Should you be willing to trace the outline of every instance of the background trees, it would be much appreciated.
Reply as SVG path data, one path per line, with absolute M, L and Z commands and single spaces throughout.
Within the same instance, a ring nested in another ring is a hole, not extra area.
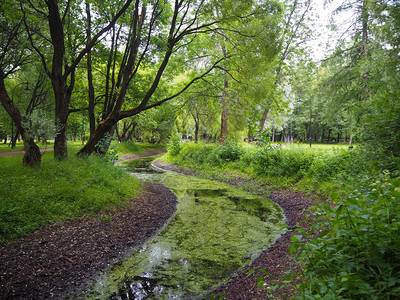
M 262 2 L 229 0 L 223 1 L 127 1 L 118 4 L 105 1 L 34 1 L 4 1 L 1 5 L 2 45 L 0 63 L 3 84 L 2 103 L 5 108 L 0 115 L 4 139 L 11 135 L 11 122 L 6 119 L 13 115 L 14 124 L 25 141 L 28 135 L 42 140 L 54 135 L 56 158 L 67 157 L 66 141 L 88 133 L 86 145 L 79 151 L 82 155 L 100 151 L 96 146 L 99 141 L 112 136 L 117 127 L 119 140 L 131 139 L 161 141 L 168 136 L 177 115 L 179 120 L 174 124 L 196 139 L 214 137 L 217 132 L 220 138 L 253 139 L 262 127 L 274 141 L 306 140 L 310 131 L 310 103 L 312 139 L 316 141 L 346 140 L 351 143 L 353 139 L 362 137 L 371 144 L 379 140 L 381 150 L 397 149 L 397 123 L 398 46 L 399 7 L 395 2 L 345 1 L 336 10 L 337 14 L 346 11 L 353 12 L 346 33 L 337 43 L 330 56 L 320 62 L 312 62 L 312 57 L 306 55 L 306 43 L 312 36 L 309 31 L 314 3 L 308 0 L 295 0 L 282 3 L 275 1 Z M 29 78 L 30 93 L 24 93 L 23 84 Z M 41 125 L 49 123 L 49 118 L 54 118 L 53 125 L 39 126 L 38 119 L 44 120 Z M 391 135 L 378 128 L 391 128 Z M 140 114 L 157 106 L 157 111 Z M 12 103 L 13 91 L 16 103 Z M 390 111 L 386 117 L 382 111 Z

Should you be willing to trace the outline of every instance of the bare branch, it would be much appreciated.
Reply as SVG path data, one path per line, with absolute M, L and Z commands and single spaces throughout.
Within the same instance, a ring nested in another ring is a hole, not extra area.
M 33 41 L 32 35 L 29 29 L 26 18 L 26 13 L 23 7 L 23 5 L 22 0 L 20 0 L 20 4 L 21 10 L 23 13 L 23 19 L 24 25 L 28 35 L 28 38 L 33 49 L 36 51 L 40 58 L 42 62 L 43 67 L 47 75 L 51 78 L 51 73 L 47 66 L 46 60 L 44 56 L 39 49 L 40 48 L 37 48 Z

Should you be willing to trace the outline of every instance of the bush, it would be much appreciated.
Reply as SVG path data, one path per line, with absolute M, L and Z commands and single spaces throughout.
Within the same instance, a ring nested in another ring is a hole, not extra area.
M 307 151 L 300 149 L 287 149 L 273 148 L 267 147 L 269 148 L 259 148 L 255 158 L 257 162 L 255 165 L 255 170 L 257 174 L 262 175 L 282 176 L 291 177 L 295 179 L 299 179 L 306 174 L 313 162 L 315 155 Z
M 351 192 L 346 199 L 337 199 L 337 206 L 333 208 L 326 205 L 316 211 L 317 222 L 313 224 L 314 230 L 307 235 L 318 231 L 320 235 L 307 242 L 298 235 L 293 238 L 296 242 L 292 248 L 292 252 L 301 251 L 298 257 L 300 264 L 306 264 L 305 273 L 301 275 L 307 280 L 298 287 L 301 294 L 298 299 L 396 299 L 400 293 L 400 205 L 400 177 L 394 179 L 390 176 L 399 176 L 385 171 L 377 176 L 366 176 L 360 180 L 358 189 Z
M 244 151 L 243 147 L 240 146 L 235 140 L 231 139 L 227 139 L 224 144 L 220 145 L 219 150 L 219 156 L 222 161 L 229 162 L 238 160 L 240 158 Z
M 167 146 L 168 152 L 169 150 L 172 156 L 177 156 L 179 153 L 181 149 L 181 134 L 179 133 L 174 133 L 170 136 L 169 141 Z

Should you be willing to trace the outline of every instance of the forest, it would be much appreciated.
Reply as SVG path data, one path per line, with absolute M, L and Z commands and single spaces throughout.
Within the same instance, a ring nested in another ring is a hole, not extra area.
M 128 161 L 150 156 L 157 167 L 203 180 L 226 183 L 238 190 L 269 199 L 280 206 L 286 222 L 285 230 L 272 246 L 261 244 L 260 249 L 250 250 L 251 243 L 268 239 L 259 235 L 252 240 L 241 258 L 226 258 L 228 272 L 219 279 L 193 279 L 202 289 L 178 289 L 186 283 L 165 284 L 139 295 L 132 287 L 127 299 L 176 299 L 182 297 L 212 299 L 396 299 L 400 294 L 400 88 L 400 4 L 394 0 L 218 0 L 126 0 L 122 1 L 92 0 L 3 0 L 0 4 L 0 137 L 0 264 L 6 267 L 0 275 L 0 293 L 7 299 L 44 298 L 80 298 L 72 290 L 91 279 L 130 249 L 137 247 L 169 226 L 171 218 L 183 219 L 179 186 L 166 181 L 144 183 L 140 176 L 130 176 Z M 274 219 L 263 214 L 271 209 L 248 195 L 249 208 L 229 190 L 227 197 L 241 210 L 264 220 Z M 279 259 L 287 257 L 278 273 L 278 262 L 265 263 L 279 245 L 283 249 Z M 68 256 L 65 244 L 76 245 L 76 254 Z M 196 203 L 206 201 L 188 187 Z M 31 258 L 32 264 L 24 273 L 20 266 Z M 185 186 L 192 184 L 181 177 L 172 178 Z M 75 225 L 82 241 L 70 234 Z M 213 274 L 219 272 L 219 262 L 213 262 Z M 67 284 L 67 278 L 74 278 L 76 284 Z M 46 259 L 58 267 L 45 266 Z M 247 258 L 262 252 L 257 260 Z M 48 257 L 61 250 L 58 258 Z M 148 280 L 150 286 L 159 279 Z M 210 188 L 228 190 L 219 186 Z

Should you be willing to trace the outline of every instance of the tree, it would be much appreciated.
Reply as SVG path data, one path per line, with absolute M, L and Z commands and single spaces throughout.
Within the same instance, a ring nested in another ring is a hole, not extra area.
M 65 3 L 59 4 L 58 0 L 48 0 L 43 3 L 32 1 L 25 3 L 21 0 L 20 5 L 21 12 L 23 13 L 24 26 L 31 46 L 35 51 L 42 63 L 45 72 L 51 81 L 55 99 L 55 115 L 57 134 L 55 137 L 54 154 L 55 158 L 63 158 L 67 157 L 67 125 L 68 117 L 71 111 L 69 107 L 75 82 L 76 68 L 83 58 L 93 47 L 104 34 L 109 31 L 122 14 L 128 9 L 133 0 L 127 0 L 119 11 L 115 14 L 110 22 L 100 30 L 84 46 L 81 41 L 72 40 L 72 32 L 67 30 L 76 30 L 74 37 L 79 38 L 80 32 L 76 23 L 80 19 L 76 17 L 80 7 L 81 1 L 75 2 L 69 0 Z M 51 56 L 46 54 L 47 48 L 52 50 Z M 41 19 L 44 23 L 39 23 Z M 45 28 L 43 24 L 47 25 Z
M 274 86 L 270 87 L 271 90 L 278 90 L 283 78 L 285 74 L 286 65 L 298 54 L 301 55 L 305 44 L 310 39 L 310 29 L 305 21 L 308 20 L 312 7 L 312 0 L 293 0 L 285 5 L 284 12 L 284 18 L 282 22 L 282 27 L 283 29 L 278 44 L 280 51 L 276 62 L 274 78 Z M 268 114 L 272 108 L 279 105 L 279 98 L 271 96 L 265 99 L 264 110 L 259 125 L 260 132 L 263 130 Z M 270 95 L 274 95 L 272 92 Z
M 213 26 L 217 24 L 216 20 L 209 19 L 205 12 L 206 3 L 202 1 L 176 1 L 170 6 L 167 2 L 163 4 L 157 1 L 148 5 L 136 0 L 130 22 L 131 25 L 127 40 L 126 49 L 120 66 L 120 70 L 115 92 L 109 100 L 109 110 L 98 125 L 86 145 L 79 151 L 78 155 L 87 155 L 95 151 L 96 144 L 105 137 L 106 133 L 112 131 L 117 122 L 124 119 L 138 114 L 144 111 L 160 105 L 176 97 L 182 93 L 191 85 L 211 72 L 224 58 L 218 58 L 197 73 L 190 76 L 190 80 L 181 88 L 173 91 L 161 99 L 152 99 L 166 73 L 167 68 L 175 58 L 179 59 L 179 54 L 185 52 L 195 37 L 200 34 L 206 34 L 214 30 Z M 151 84 L 146 88 L 139 102 L 132 108 L 123 110 L 129 86 L 132 82 L 135 83 L 139 76 L 141 70 L 147 63 L 156 67 L 153 73 Z M 162 54 L 157 58 L 155 50 Z M 171 75 L 174 74 L 173 70 L 169 70 Z M 191 64 L 186 67 L 194 66 Z
M 6 11 L 12 11 L 13 4 L 7 2 L 1 4 L 0 17 L 0 45 L 1 49 L 0 54 L 0 100 L 3 106 L 14 122 L 18 131 L 21 135 L 25 146 L 25 153 L 23 159 L 23 164 L 33 166 L 40 165 L 41 161 L 41 156 L 39 147 L 35 144 L 34 139 L 29 129 L 24 124 L 24 118 L 7 91 L 5 81 L 6 78 L 17 71 L 21 66 L 28 62 L 29 52 L 25 50 L 24 37 L 21 30 L 21 17 L 17 14 L 7 14 Z

